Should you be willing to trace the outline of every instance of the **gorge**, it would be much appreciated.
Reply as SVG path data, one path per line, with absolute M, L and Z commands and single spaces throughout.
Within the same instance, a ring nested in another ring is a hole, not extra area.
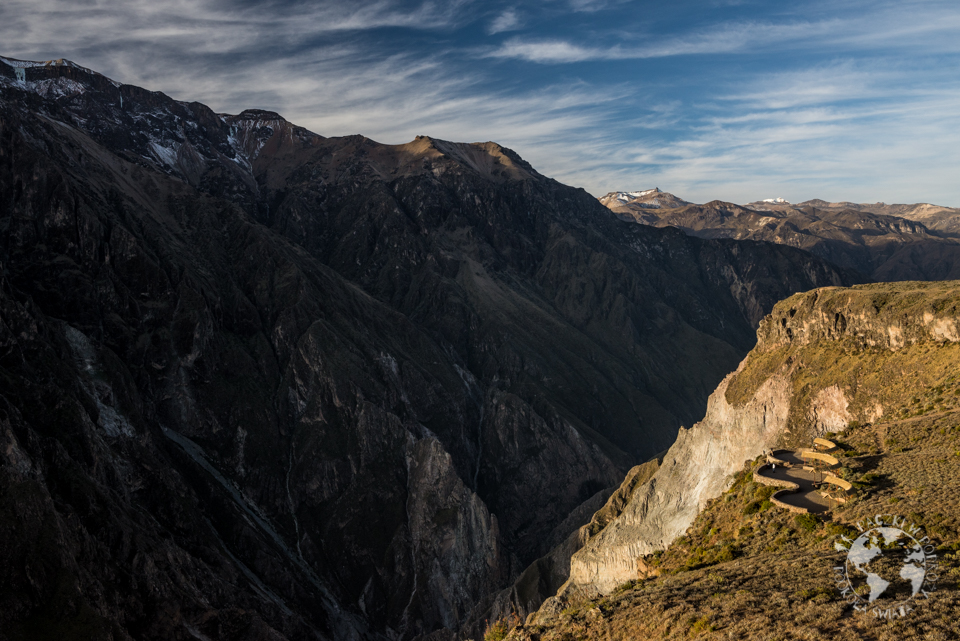
M 261 109 L 230 115 L 112 80 L 65 60 L 49 64 L 0 59 L 0 635 L 14 639 L 443 639 L 482 635 L 487 618 L 538 607 L 565 578 L 606 591 L 632 579 L 628 557 L 665 550 L 752 456 L 794 427 L 786 380 L 747 368 L 728 376 L 755 345 L 790 351 L 792 337 L 829 335 L 829 317 L 800 292 L 861 284 L 868 276 L 793 246 L 729 238 L 704 238 L 619 219 L 590 194 L 543 176 L 514 152 L 495 143 L 454 143 L 422 136 L 404 145 L 384 145 L 360 136 L 324 138 Z M 850 334 L 906 344 L 951 341 L 950 313 L 936 309 L 886 333 L 860 328 L 856 310 L 837 307 Z M 778 324 L 784 299 L 797 302 L 808 325 Z M 653 500 L 654 486 L 684 496 L 679 512 Z M 683 489 L 690 473 L 704 478 L 694 493 Z M 695 435 L 716 432 L 720 451 Z M 524 578 L 538 587 L 517 591 Z

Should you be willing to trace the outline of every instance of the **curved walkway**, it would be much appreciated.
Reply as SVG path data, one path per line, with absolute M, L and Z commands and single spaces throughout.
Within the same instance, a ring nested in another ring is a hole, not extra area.
M 814 513 L 823 513 L 836 506 L 838 501 L 826 497 L 818 490 L 829 476 L 837 482 L 839 480 L 828 473 L 803 468 L 810 463 L 802 457 L 802 453 L 789 450 L 777 450 L 768 455 L 768 463 L 758 468 L 754 476 L 760 483 L 786 488 L 775 493 L 771 498 L 772 502 L 792 511 Z M 832 457 L 822 457 L 836 461 Z M 823 441 L 832 445 L 831 441 Z
M 801 508 L 811 513 L 822 513 L 833 507 L 833 503 L 819 494 L 817 489 L 824 474 L 806 470 L 796 467 L 786 467 L 778 466 L 774 469 L 764 464 L 754 475 L 763 479 L 773 479 L 792 483 L 798 486 L 796 490 L 785 489 L 775 494 L 775 498 L 779 501 L 790 506 Z

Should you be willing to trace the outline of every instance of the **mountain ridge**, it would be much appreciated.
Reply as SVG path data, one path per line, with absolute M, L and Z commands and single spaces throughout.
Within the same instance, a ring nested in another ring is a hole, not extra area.
M 599 199 L 622 219 L 656 227 L 676 227 L 691 235 L 703 238 L 727 238 L 760 240 L 801 248 L 841 266 L 854 269 L 876 281 L 900 281 L 920 279 L 940 280 L 960 278 L 960 241 L 953 233 L 953 225 L 960 224 L 960 210 L 933 207 L 932 213 L 924 206 L 863 206 L 847 207 L 843 202 L 834 206 L 821 200 L 798 204 L 769 202 L 757 202 L 742 206 L 717 200 L 702 204 L 684 204 L 669 208 L 647 206 L 641 198 L 624 201 L 606 197 Z M 932 221 L 935 228 L 929 228 L 924 224 Z

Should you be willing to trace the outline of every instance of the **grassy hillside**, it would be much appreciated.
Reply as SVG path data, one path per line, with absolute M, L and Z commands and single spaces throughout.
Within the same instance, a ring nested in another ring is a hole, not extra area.
M 908 419 L 850 428 L 837 438 L 845 448 L 842 473 L 858 487 L 850 503 L 822 517 L 793 514 L 775 507 L 767 500 L 774 489 L 751 480 L 759 460 L 746 466 L 731 489 L 705 509 L 688 532 L 661 554 L 643 559 L 652 577 L 621 586 L 612 596 L 571 600 L 560 612 L 515 629 L 511 638 L 535 641 L 586 639 L 904 639 L 954 639 L 960 637 L 956 614 L 960 608 L 960 411 L 951 410 Z M 916 599 L 916 610 L 897 620 L 880 620 L 868 613 L 854 612 L 834 586 L 831 568 L 843 562 L 845 554 L 833 550 L 839 536 L 854 534 L 856 522 L 878 514 L 896 514 L 921 525 L 936 543 L 942 566 L 936 591 L 930 600 Z

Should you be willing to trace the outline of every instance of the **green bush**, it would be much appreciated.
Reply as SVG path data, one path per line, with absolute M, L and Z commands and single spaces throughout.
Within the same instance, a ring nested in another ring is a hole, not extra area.
M 759 486 L 754 493 L 754 498 L 761 501 L 769 498 L 779 489 L 772 486 Z
M 855 539 L 858 533 L 855 529 L 842 523 L 832 521 L 826 524 L 826 531 L 827 535 L 832 537 L 847 536 L 848 538 Z
M 825 602 L 834 598 L 836 593 L 834 590 L 824 587 L 815 587 L 801 590 L 795 593 L 795 596 L 807 600 L 815 600 L 819 602 Z
M 634 589 L 640 582 L 634 580 L 630 580 L 616 587 L 613 594 L 616 595 L 620 595 L 624 593 Z
M 484 641 L 503 641 L 512 629 L 520 623 L 519 617 L 516 613 L 512 613 L 507 617 L 498 619 L 492 625 L 488 624 L 484 636 Z M 570 616 L 574 616 L 580 611 L 571 607 L 564 610 L 563 614 L 568 614 L 568 611 L 575 610 Z
M 715 630 L 715 626 L 711 622 L 709 616 L 705 616 L 697 620 L 695 619 L 691 621 L 690 633 L 695 636 L 705 632 L 709 632 Z
M 797 514 L 794 518 L 795 523 L 800 530 L 811 532 L 815 531 L 819 525 L 819 519 L 815 516 L 811 514 Z
M 735 559 L 735 552 L 732 546 L 728 545 L 724 545 L 721 549 L 716 555 L 714 559 L 714 563 L 723 563 L 731 561 Z
M 744 515 L 751 515 L 756 513 L 760 510 L 761 502 L 757 501 L 752 501 L 744 507 L 742 511 Z
M 501 619 L 488 627 L 484 635 L 484 641 L 503 641 L 509 632 L 509 629 L 507 623 Z

